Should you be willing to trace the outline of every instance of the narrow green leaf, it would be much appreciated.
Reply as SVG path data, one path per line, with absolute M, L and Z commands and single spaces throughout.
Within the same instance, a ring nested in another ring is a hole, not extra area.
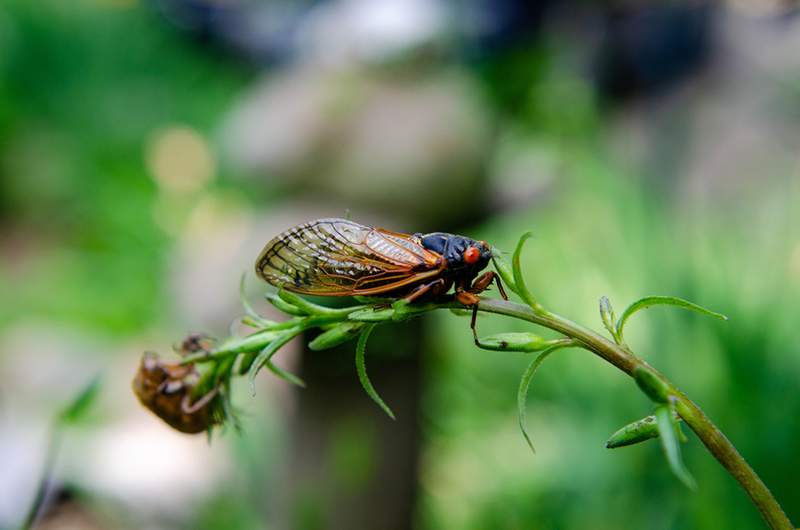
M 231 426 L 235 432 L 240 433 L 242 432 L 242 428 L 241 421 L 233 405 L 231 395 L 230 380 L 227 380 L 222 386 L 220 390 L 220 403 L 223 427 L 226 426 Z M 209 442 L 210 440 L 210 432 L 209 434 Z
M 308 314 L 329 314 L 338 313 L 339 310 L 313 303 L 298 295 L 281 288 L 278 292 L 278 296 L 286 302 L 291 305 Z
M 362 322 L 345 321 L 332 327 L 319 335 L 307 345 L 311 351 L 319 351 L 335 347 L 356 338 L 364 326 Z
M 610 449 L 633 445 L 659 436 L 658 429 L 655 416 L 651 415 L 626 425 L 615 432 L 611 436 L 606 442 L 605 447 Z
M 535 449 L 526 427 L 526 402 L 529 389 L 532 379 L 540 365 L 550 354 L 559 349 L 574 345 L 570 342 L 568 343 L 562 343 L 553 345 L 543 351 L 533 359 L 524 373 L 521 379 L 517 394 L 518 416 L 518 422 L 523 435 L 532 452 L 535 453 Z
M 613 339 L 618 343 L 620 342 L 617 335 L 616 328 L 616 316 L 609 300 L 606 296 L 602 296 L 599 301 L 600 316 L 604 326 L 610 334 Z
M 529 353 L 543 350 L 551 343 L 534 333 L 524 332 L 509 332 L 490 335 L 479 339 L 478 346 L 487 350 L 498 351 L 524 352 Z
M 256 312 L 247 299 L 245 291 L 246 273 L 242 273 L 240 280 L 239 291 L 240 301 L 244 309 L 246 314 L 255 326 L 252 327 L 265 327 L 274 324 L 274 322 L 263 318 Z M 243 318 L 242 322 L 248 325 L 252 323 Z
M 59 422 L 63 424 L 73 424 L 81 420 L 86 414 L 98 396 L 101 384 L 101 378 L 99 374 L 93 377 L 75 396 L 72 400 L 62 411 L 59 416 Z
M 641 299 L 628 306 L 622 314 L 616 326 L 616 334 L 622 342 L 623 339 L 624 325 L 631 316 L 638 311 L 644 309 L 657 305 L 670 305 L 683 308 L 726 321 L 728 317 L 722 314 L 715 312 L 683 299 L 670 296 L 649 296 Z
M 682 460 L 680 447 L 676 433 L 676 425 L 673 418 L 673 414 L 671 404 L 665 404 L 657 406 L 655 412 L 656 422 L 663 451 L 670 467 L 674 475 L 688 488 L 693 490 L 696 489 L 696 482 L 684 465 Z
M 307 313 L 299 308 L 287 302 L 276 294 L 269 293 L 264 296 L 270 303 L 280 311 L 287 314 L 295 316 L 307 316 Z
M 366 343 L 375 325 L 371 324 L 366 326 L 360 334 L 356 348 L 356 354 L 355 359 L 357 372 L 360 383 L 366 392 L 375 403 L 379 405 L 384 412 L 392 419 L 396 419 L 393 412 L 377 393 L 370 381 L 366 372 L 365 357 Z
M 289 372 L 282 369 L 273 363 L 270 359 L 266 359 L 264 364 L 273 374 L 289 383 L 300 387 L 305 388 L 306 386 L 305 382 L 299 377 Z
M 263 348 L 258 354 L 252 363 L 248 371 L 248 378 L 251 388 L 252 393 L 255 394 L 255 378 L 260 369 L 266 364 L 270 370 L 282 377 L 286 375 L 286 372 L 282 372 L 279 368 L 279 372 L 274 371 L 276 367 L 270 362 L 273 355 L 282 347 L 301 332 L 301 330 L 295 329 L 281 334 L 272 342 Z
M 511 266 L 498 249 L 492 247 L 492 259 L 495 269 L 506 287 L 521 297 L 513 278 L 513 271 Z
M 257 356 L 257 353 L 243 353 L 239 364 L 238 371 L 239 375 L 243 375 L 249 372 L 250 369 Z
M 631 423 L 621 428 L 613 434 L 611 436 L 606 443 L 606 448 L 612 449 L 640 443 L 653 438 L 657 438 L 659 434 L 655 416 L 651 415 Z M 681 419 L 677 414 L 673 412 L 673 420 L 676 426 L 676 433 L 680 442 L 684 443 L 688 441 L 680 426 Z
M 520 237 L 513 255 L 512 262 L 512 269 L 514 281 L 516 288 L 516 292 L 524 302 L 536 312 L 542 311 L 541 307 L 527 288 L 525 284 L 523 275 L 521 269 L 520 256 L 526 240 L 533 236 L 531 232 L 526 232 Z

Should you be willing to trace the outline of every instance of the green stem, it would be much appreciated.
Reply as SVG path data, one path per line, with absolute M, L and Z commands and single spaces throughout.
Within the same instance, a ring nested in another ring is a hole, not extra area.
M 697 405 L 665 377 L 631 352 L 626 346 L 617 344 L 591 330 L 560 316 L 547 311 L 537 305 L 532 307 L 508 301 L 493 299 L 480 299 L 478 311 L 501 315 L 526 321 L 554 330 L 573 340 L 578 345 L 596 354 L 631 377 L 637 367 L 646 367 L 652 376 L 665 388 L 668 395 L 674 396 L 676 412 L 697 435 L 709 451 L 738 482 L 748 495 L 770 528 L 774 530 L 795 530 L 793 526 L 768 488 L 725 436 L 710 420 Z M 323 315 L 318 314 L 293 318 L 281 324 L 271 324 L 259 331 L 245 337 L 228 339 L 212 352 L 202 352 L 184 357 L 181 363 L 202 362 L 230 362 L 233 356 L 260 351 L 292 328 L 297 332 L 339 322 L 347 321 L 350 314 L 364 307 L 359 306 L 332 311 Z M 370 315 L 375 323 L 390 322 L 400 317 L 409 318 L 434 309 L 463 309 L 463 305 L 453 301 L 437 304 L 432 303 L 421 306 L 412 306 L 374 311 Z
M 42 473 L 39 480 L 34 498 L 30 506 L 25 518 L 20 527 L 20 530 L 28 530 L 32 528 L 41 514 L 42 508 L 47 496 L 48 490 L 51 486 L 53 470 L 60 445 L 62 427 L 59 423 L 51 428 L 46 451 Z
M 482 299 L 479 304 L 478 311 L 502 315 L 527 321 L 559 332 L 578 341 L 588 350 L 596 354 L 627 374 L 632 375 L 633 370 L 640 365 L 649 367 L 676 398 L 676 409 L 679 415 L 696 434 L 710 452 L 739 483 L 761 514 L 768 526 L 774 530 L 791 530 L 795 529 L 777 501 L 764 483 L 727 438 L 711 421 L 698 406 L 664 376 L 650 367 L 647 363 L 623 347 L 582 326 L 560 316 L 547 312 L 535 312 L 527 306 L 507 301 L 490 299 Z

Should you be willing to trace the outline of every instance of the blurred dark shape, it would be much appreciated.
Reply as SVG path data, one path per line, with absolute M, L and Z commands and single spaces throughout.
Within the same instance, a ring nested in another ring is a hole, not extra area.
M 381 326 L 375 330 L 367 347 L 367 366 L 371 381 L 396 414 L 396 420 L 389 419 L 365 393 L 355 376 L 353 343 L 349 343 L 321 352 L 305 352 L 302 358 L 301 374 L 309 387 L 298 394 L 297 412 L 292 419 L 294 448 L 291 457 L 287 507 L 289 522 L 278 527 L 290 528 L 361 529 L 398 530 L 412 528 L 418 491 L 418 464 L 421 441 L 419 419 L 422 371 L 420 356 L 422 350 L 423 320 L 415 320 L 401 326 Z
M 213 346 L 214 340 L 212 337 L 202 333 L 194 333 L 187 336 L 176 349 L 180 356 L 203 351 L 209 352 Z
M 451 230 L 459 225 L 475 223 L 485 209 L 486 163 L 492 144 L 490 125 L 484 112 L 473 80 L 460 69 L 449 69 L 441 73 L 413 70 L 391 72 L 362 68 L 319 68 L 308 65 L 284 69 L 259 83 L 234 111 L 228 124 L 226 143 L 233 159 L 268 186 L 271 180 L 288 191 L 324 198 L 327 203 L 340 203 L 355 210 L 385 212 L 398 223 L 395 228 L 413 231 Z
M 35 530 L 63 530 L 67 529 L 84 530 L 99 530 L 107 528 L 106 522 L 96 516 L 80 499 L 80 495 L 76 495 L 72 489 L 62 486 L 62 488 L 54 492 L 47 510 L 34 526 Z
M 538 36 L 548 10 L 555 3 L 551 0 L 537 0 L 533 1 L 515 0 L 479 0 L 467 3 L 465 20 L 461 20 L 461 25 L 467 27 L 467 57 L 479 58 L 493 55 L 513 48 L 530 46 Z
M 139 369 L 133 381 L 133 390 L 142 404 L 176 430 L 190 434 L 194 434 L 204 432 L 218 421 L 214 412 L 217 399 L 216 389 L 193 402 L 192 393 L 199 379 L 199 374 L 193 365 L 185 365 L 163 362 L 154 353 L 145 353 L 142 358 Z
M 605 31 L 595 66 L 595 76 L 598 89 L 602 96 L 615 100 L 652 93 L 668 87 L 689 76 L 703 66 L 710 51 L 713 34 L 713 23 L 717 10 L 710 2 L 701 2 L 695 5 L 629 6 L 611 9 L 606 16 Z
M 219 47 L 235 55 L 262 66 L 283 62 L 294 53 L 294 36 L 298 26 L 309 10 L 317 2 L 272 0 L 263 2 L 252 2 L 241 0 L 218 1 L 212 0 L 151 0 L 157 10 L 175 27 L 196 39 L 200 43 Z

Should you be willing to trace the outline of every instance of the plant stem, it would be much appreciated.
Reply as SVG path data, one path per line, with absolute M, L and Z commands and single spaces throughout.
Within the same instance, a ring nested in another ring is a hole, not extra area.
M 725 436 L 689 398 L 665 377 L 642 359 L 631 352 L 625 344 L 618 344 L 589 329 L 556 314 L 547 311 L 537 304 L 525 305 L 503 300 L 480 298 L 478 311 L 519 319 L 551 329 L 574 341 L 576 345 L 591 351 L 630 376 L 640 367 L 645 368 L 669 398 L 674 399 L 676 412 L 697 435 L 709 451 L 740 484 L 760 512 L 768 526 L 774 530 L 795 530 L 793 526 L 768 488 Z M 438 303 L 382 308 L 358 319 L 349 320 L 350 316 L 365 306 L 359 306 L 296 317 L 280 324 L 273 323 L 246 337 L 229 338 L 212 351 L 195 353 L 182 358 L 182 363 L 232 363 L 239 354 L 256 354 L 288 333 L 296 334 L 300 331 L 353 320 L 386 323 L 414 317 L 435 309 L 463 310 L 464 306 L 452 299 Z
M 533 311 L 530 307 L 509 301 L 490 299 L 481 299 L 478 307 L 479 311 L 502 315 L 527 321 L 559 332 L 578 341 L 588 350 L 596 354 L 630 376 L 637 366 L 646 366 L 652 370 L 676 398 L 676 409 L 679 415 L 696 434 L 710 452 L 739 483 L 761 514 L 768 526 L 774 530 L 791 530 L 795 529 L 777 501 L 763 482 L 727 438 L 711 421 L 696 404 L 665 377 L 627 349 L 578 324 L 553 313 L 542 311 Z
M 33 527 L 41 513 L 42 509 L 52 485 L 52 475 L 61 439 L 61 425 L 56 424 L 55 426 L 51 427 L 43 467 L 34 498 L 30 505 L 25 518 L 19 528 L 21 530 L 29 530 Z

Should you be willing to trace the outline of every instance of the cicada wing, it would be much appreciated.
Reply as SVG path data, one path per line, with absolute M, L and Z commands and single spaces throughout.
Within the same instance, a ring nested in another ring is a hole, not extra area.
M 419 274 L 427 272 L 438 266 L 441 261 L 438 255 L 428 251 L 411 237 L 366 226 L 344 219 L 322 219 L 295 227 L 281 234 L 268 243 L 256 261 L 256 271 L 259 277 L 274 285 L 305 294 L 340 296 L 359 294 L 376 294 L 415 283 Z

